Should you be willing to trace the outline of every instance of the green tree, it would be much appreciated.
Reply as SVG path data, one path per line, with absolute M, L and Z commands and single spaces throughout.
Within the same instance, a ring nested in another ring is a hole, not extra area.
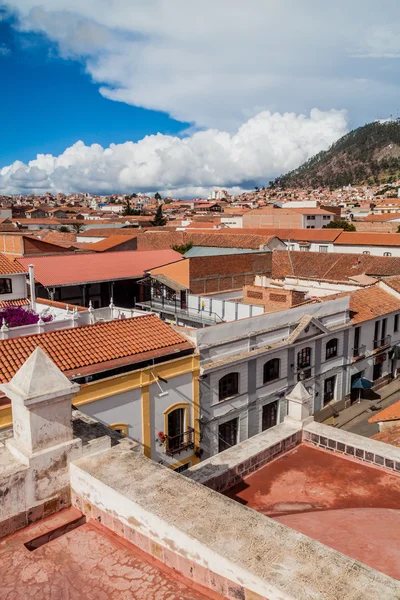
M 153 226 L 161 227 L 166 225 L 167 221 L 163 214 L 162 208 L 161 204 L 157 209 L 157 211 L 154 218 L 151 222 Z
M 351 223 L 349 221 L 343 220 L 339 220 L 335 221 L 332 221 L 323 228 L 342 229 L 345 231 L 352 232 L 356 231 L 356 227 Z
M 65 225 L 61 225 L 58 229 L 59 232 L 62 232 L 69 233 L 70 231 L 69 227 Z
M 135 210 L 131 205 L 129 200 L 127 200 L 125 204 L 124 211 L 123 209 L 122 215 L 125 216 L 129 216 L 134 215 L 136 211 Z
M 172 248 L 173 250 L 182 254 L 183 255 L 190 250 L 193 246 L 193 242 L 191 241 L 188 242 L 181 245 L 173 245 Z
M 157 191 L 154 196 L 155 199 L 157 200 L 161 200 L 162 198 L 162 197 Z
M 78 223 L 73 223 L 71 226 L 74 233 L 78 234 L 82 232 L 84 230 L 85 226 L 81 223 L 80 223 L 76 222 Z

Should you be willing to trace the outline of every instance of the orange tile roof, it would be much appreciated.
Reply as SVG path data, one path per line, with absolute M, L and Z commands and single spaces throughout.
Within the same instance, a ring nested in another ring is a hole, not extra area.
M 14 306 L 26 306 L 30 304 L 30 300 L 26 298 L 19 298 L 21 299 L 6 300 L 0 301 L 0 309 L 2 309 Z
M 273 227 L 269 228 L 226 228 L 215 230 L 208 232 L 213 234 L 217 233 L 235 235 L 249 235 L 276 236 L 283 240 L 300 241 L 334 241 L 340 234 L 344 230 L 338 229 L 328 229 L 322 228 L 318 229 L 286 228 Z
M 27 273 L 28 269 L 23 267 L 16 262 L 9 260 L 5 255 L 0 253 L 0 275 Z
M 66 310 L 67 306 L 68 306 L 69 311 L 70 309 L 71 311 L 75 309 L 79 312 L 83 312 L 88 310 L 88 308 L 86 307 L 81 306 L 65 302 L 56 301 L 48 299 L 38 297 L 37 299 L 36 297 L 36 303 L 52 307 L 59 308 Z
M 98 251 L 102 252 L 126 243 L 127 241 L 132 240 L 137 238 L 137 234 L 134 234 L 125 236 L 117 235 L 112 235 L 104 239 L 94 243 L 81 244 L 80 247 L 84 246 L 85 249 L 88 249 L 99 252 Z
M 184 259 L 180 253 L 170 250 L 140 252 L 136 251 L 79 254 L 65 254 L 42 256 L 31 256 L 17 260 L 24 268 L 33 263 L 35 271 L 35 280 L 45 286 L 58 286 L 80 284 L 92 282 L 129 279 L 142 277 L 146 271 L 158 266 Z
M 385 443 L 390 444 L 397 447 L 400 447 L 400 426 L 395 426 L 383 431 L 373 435 L 371 439 Z
M 157 275 L 161 274 L 167 277 L 172 280 L 177 282 L 189 289 L 190 285 L 190 260 L 186 258 L 185 260 L 177 262 L 172 263 L 158 268 L 153 269 L 149 272 L 153 275 Z
M 395 312 L 400 311 L 400 299 L 395 298 L 393 295 L 387 292 L 376 285 L 351 292 L 344 292 L 317 299 L 322 302 L 344 297 L 350 296 L 350 310 L 352 322 L 356 324 L 389 314 Z
M 385 278 L 384 283 L 390 287 L 397 292 L 400 293 L 400 277 L 388 277 L 390 278 Z
M 126 236 L 126 235 L 131 236 L 133 232 L 137 230 L 136 228 L 128 227 L 115 228 L 109 227 L 100 227 L 98 228 L 92 228 L 78 234 L 79 237 L 107 237 L 116 235 L 121 236 L 121 235 Z M 89 221 L 86 223 L 93 223 L 93 221 Z
M 385 421 L 400 420 L 400 400 L 387 407 L 373 416 L 368 419 L 368 423 L 384 422 Z
M 0 341 L 0 379 L 2 383 L 9 381 L 35 349 L 40 346 L 61 370 L 72 375 L 88 372 L 90 366 L 92 372 L 112 368 L 121 364 L 129 364 L 157 356 L 170 354 L 174 349 L 181 350 L 195 348 L 186 338 L 174 330 L 154 314 L 148 315 L 60 330 L 4 340 Z
M 334 242 L 335 245 L 348 245 L 379 246 L 400 246 L 400 234 L 394 233 L 375 233 L 367 232 L 369 233 L 357 232 L 342 232 Z
M 303 278 L 330 281 L 347 281 L 355 275 L 366 274 L 372 276 L 391 276 L 400 274 L 400 257 L 388 257 L 360 254 L 344 253 L 292 252 L 274 250 L 272 254 L 272 278 L 280 279 L 293 275 Z
M 400 213 L 386 213 L 384 214 L 376 214 L 368 215 L 364 220 L 365 222 L 388 221 L 396 219 L 400 219 Z

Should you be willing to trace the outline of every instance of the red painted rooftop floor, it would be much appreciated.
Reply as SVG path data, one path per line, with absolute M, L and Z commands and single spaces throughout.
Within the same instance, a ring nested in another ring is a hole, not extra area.
M 400 579 L 400 477 L 383 470 L 316 448 L 303 444 L 250 475 L 241 483 L 227 491 L 226 495 L 290 527 L 394 578 Z
M 0 600 L 201 600 L 210 599 L 215 600 L 221 597 L 194 584 L 96 523 L 91 521 L 32 551 L 25 548 L 24 543 L 65 523 L 74 511 L 79 515 L 75 509 L 68 509 L 42 520 L 0 541 Z

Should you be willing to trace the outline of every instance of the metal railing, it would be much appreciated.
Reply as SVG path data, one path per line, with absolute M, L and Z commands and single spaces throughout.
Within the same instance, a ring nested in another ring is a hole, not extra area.
M 168 456 L 174 456 L 174 455 L 190 448 L 194 448 L 194 428 L 188 428 L 188 430 L 176 436 L 165 436 L 165 451 Z
M 373 349 L 375 349 L 380 348 L 385 346 L 390 345 L 391 341 L 391 337 L 392 336 L 388 335 L 387 336 L 373 340 Z
M 187 318 L 206 324 L 216 324 L 226 322 L 215 312 L 197 310 L 189 307 L 182 308 L 179 303 L 175 303 L 170 301 L 152 300 L 139 302 L 135 305 L 145 310 L 152 310 L 166 314 L 170 313 L 182 318 Z
M 364 345 L 360 345 L 357 347 L 353 348 L 353 358 L 364 356 L 365 356 L 366 352 L 366 346 Z

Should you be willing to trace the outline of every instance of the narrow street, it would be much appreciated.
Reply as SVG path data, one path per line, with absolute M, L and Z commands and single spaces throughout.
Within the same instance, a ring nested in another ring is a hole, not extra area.
M 386 387 L 393 386 L 395 389 L 391 394 L 380 400 L 374 401 L 363 401 L 363 405 L 367 402 L 369 406 L 366 406 L 365 412 L 356 416 L 348 422 L 343 424 L 342 426 L 338 425 L 338 428 L 367 437 L 370 437 L 380 431 L 377 423 L 368 423 L 368 419 L 375 414 L 383 409 L 399 400 L 400 400 L 400 380 L 395 380 Z M 371 410 L 371 407 L 375 407 L 379 410 Z M 386 388 L 382 388 L 382 394 Z M 398 384 L 394 386 L 393 384 Z M 351 406 L 350 409 L 345 410 L 351 410 Z

